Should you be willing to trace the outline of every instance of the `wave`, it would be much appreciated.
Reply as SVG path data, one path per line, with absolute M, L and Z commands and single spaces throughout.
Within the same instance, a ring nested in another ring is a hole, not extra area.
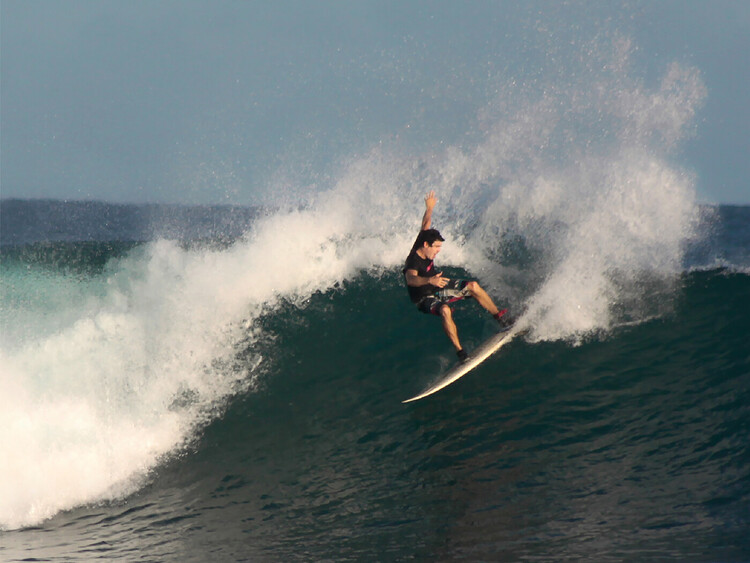
M 744 545 L 742 487 L 748 378 L 745 342 L 750 329 L 740 306 L 750 287 L 749 277 L 710 271 L 683 274 L 671 314 L 617 329 L 574 348 L 561 341 L 532 344 L 518 340 L 446 392 L 407 408 L 400 401 L 425 387 L 452 353 L 437 321 L 412 310 L 397 270 L 380 276 L 360 275 L 343 286 L 312 295 L 302 308 L 288 301 L 262 315 L 255 326 L 264 334 L 247 349 L 238 351 L 273 355 L 255 389 L 235 398 L 202 431 L 186 452 L 159 465 L 140 492 L 123 501 L 88 507 L 63 514 L 37 531 L 8 535 L 8 549 L 36 546 L 37 533 L 85 551 L 95 539 L 112 559 L 146 546 L 157 556 L 193 555 L 207 543 L 229 560 L 253 553 L 286 559 L 356 558 L 366 550 L 382 559 L 406 549 L 430 556 L 443 550 L 450 559 L 466 547 L 491 559 L 509 536 L 528 553 L 549 553 L 549 542 L 563 533 L 577 537 L 581 529 L 606 537 L 606 552 L 637 549 L 621 531 L 656 521 L 660 525 L 638 541 L 639 553 L 689 535 L 695 550 Z M 468 302 L 456 308 L 461 330 L 470 346 L 480 342 L 493 323 Z M 570 557 L 584 557 L 603 547 L 571 543 Z M 519 512 L 533 514 L 534 527 L 511 517 Z M 601 518 L 601 505 L 618 507 Z M 212 538 L 215 529 L 223 530 L 217 546 Z M 436 529 L 424 519 L 446 522 Z
M 162 239 L 138 246 L 79 277 L 63 271 L 25 272 L 18 261 L 5 262 L 0 390 L 0 454 L 7 462 L 0 477 L 0 525 L 6 529 L 32 525 L 74 506 L 120 497 L 138 489 L 165 457 L 181 450 L 239 393 L 251 393 L 274 360 L 261 319 L 283 307 L 304 308 L 312 296 L 340 287 L 362 275 L 379 277 L 397 271 L 418 229 L 423 194 L 434 188 L 440 197 L 434 223 L 449 239 L 440 258 L 447 267 L 463 267 L 492 293 L 517 305 L 533 339 L 579 342 L 589 334 L 610 330 L 623 320 L 622 309 L 637 320 L 653 313 L 650 295 L 674 292 L 681 273 L 686 241 L 699 236 L 702 220 L 690 174 L 674 164 L 672 158 L 706 92 L 696 71 L 673 64 L 659 83 L 651 87 L 629 73 L 630 43 L 619 40 L 601 50 L 574 82 L 550 88 L 516 89 L 511 82 L 478 119 L 483 133 L 472 146 L 454 146 L 429 154 L 411 155 L 401 147 L 379 147 L 345 165 L 331 189 L 290 203 L 291 194 L 280 194 L 275 210 L 258 217 L 243 235 L 228 247 L 192 246 Z

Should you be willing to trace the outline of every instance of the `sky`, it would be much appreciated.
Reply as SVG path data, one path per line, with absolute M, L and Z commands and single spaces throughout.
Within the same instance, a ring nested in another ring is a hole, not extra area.
M 579 1 L 321 1 L 74 0 L 0 0 L 0 196 L 7 197 L 203 204 L 263 204 L 269 191 L 286 182 L 324 188 L 342 163 L 383 143 L 403 143 L 413 150 L 429 151 L 445 143 L 461 146 L 476 130 L 478 117 L 493 97 L 516 81 L 553 83 L 568 70 L 571 60 L 588 56 L 580 46 L 599 37 L 628 37 L 636 46 L 632 70 L 648 85 L 675 63 L 697 68 L 708 93 L 694 120 L 694 132 L 673 158 L 693 174 L 700 201 L 750 205 L 750 3 L 745 0 Z

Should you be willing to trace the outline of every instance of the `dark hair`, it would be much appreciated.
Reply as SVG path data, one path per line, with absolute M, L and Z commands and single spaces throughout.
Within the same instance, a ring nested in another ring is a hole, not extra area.
M 430 246 L 437 241 L 443 241 L 445 240 L 437 229 L 427 229 L 421 231 L 416 239 L 414 247 L 417 248 L 421 248 L 425 242 Z

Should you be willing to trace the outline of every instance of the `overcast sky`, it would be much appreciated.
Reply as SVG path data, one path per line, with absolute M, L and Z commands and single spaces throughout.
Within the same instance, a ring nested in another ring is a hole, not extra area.
M 174 0 L 1 0 L 0 144 L 2 197 L 97 199 L 120 202 L 258 203 L 280 177 L 319 182 L 338 163 L 387 139 L 399 138 L 426 151 L 442 142 L 459 143 L 501 79 L 538 77 L 566 48 L 605 33 L 622 33 L 638 46 L 635 71 L 646 79 L 662 74 L 672 61 L 699 69 L 708 95 L 695 120 L 695 136 L 682 145 L 679 162 L 694 173 L 701 201 L 750 204 L 750 3 L 746 0 L 611 2 L 308 1 L 257 2 Z

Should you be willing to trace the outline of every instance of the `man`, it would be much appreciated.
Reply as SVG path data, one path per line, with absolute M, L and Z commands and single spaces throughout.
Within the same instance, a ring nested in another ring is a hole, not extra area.
M 423 218 L 420 232 L 406 260 L 403 271 L 410 298 L 421 312 L 440 316 L 446 333 L 456 350 L 457 355 L 461 361 L 465 361 L 468 355 L 461 346 L 451 308 L 449 304 L 469 297 L 473 298 L 499 322 L 503 330 L 508 330 L 511 324 L 505 316 L 507 309 L 499 310 L 488 295 L 477 282 L 443 277 L 442 272 L 435 272 L 433 260 L 441 250 L 444 239 L 437 230 L 431 228 L 432 211 L 437 201 L 434 191 L 430 191 L 425 198 L 426 209 Z

